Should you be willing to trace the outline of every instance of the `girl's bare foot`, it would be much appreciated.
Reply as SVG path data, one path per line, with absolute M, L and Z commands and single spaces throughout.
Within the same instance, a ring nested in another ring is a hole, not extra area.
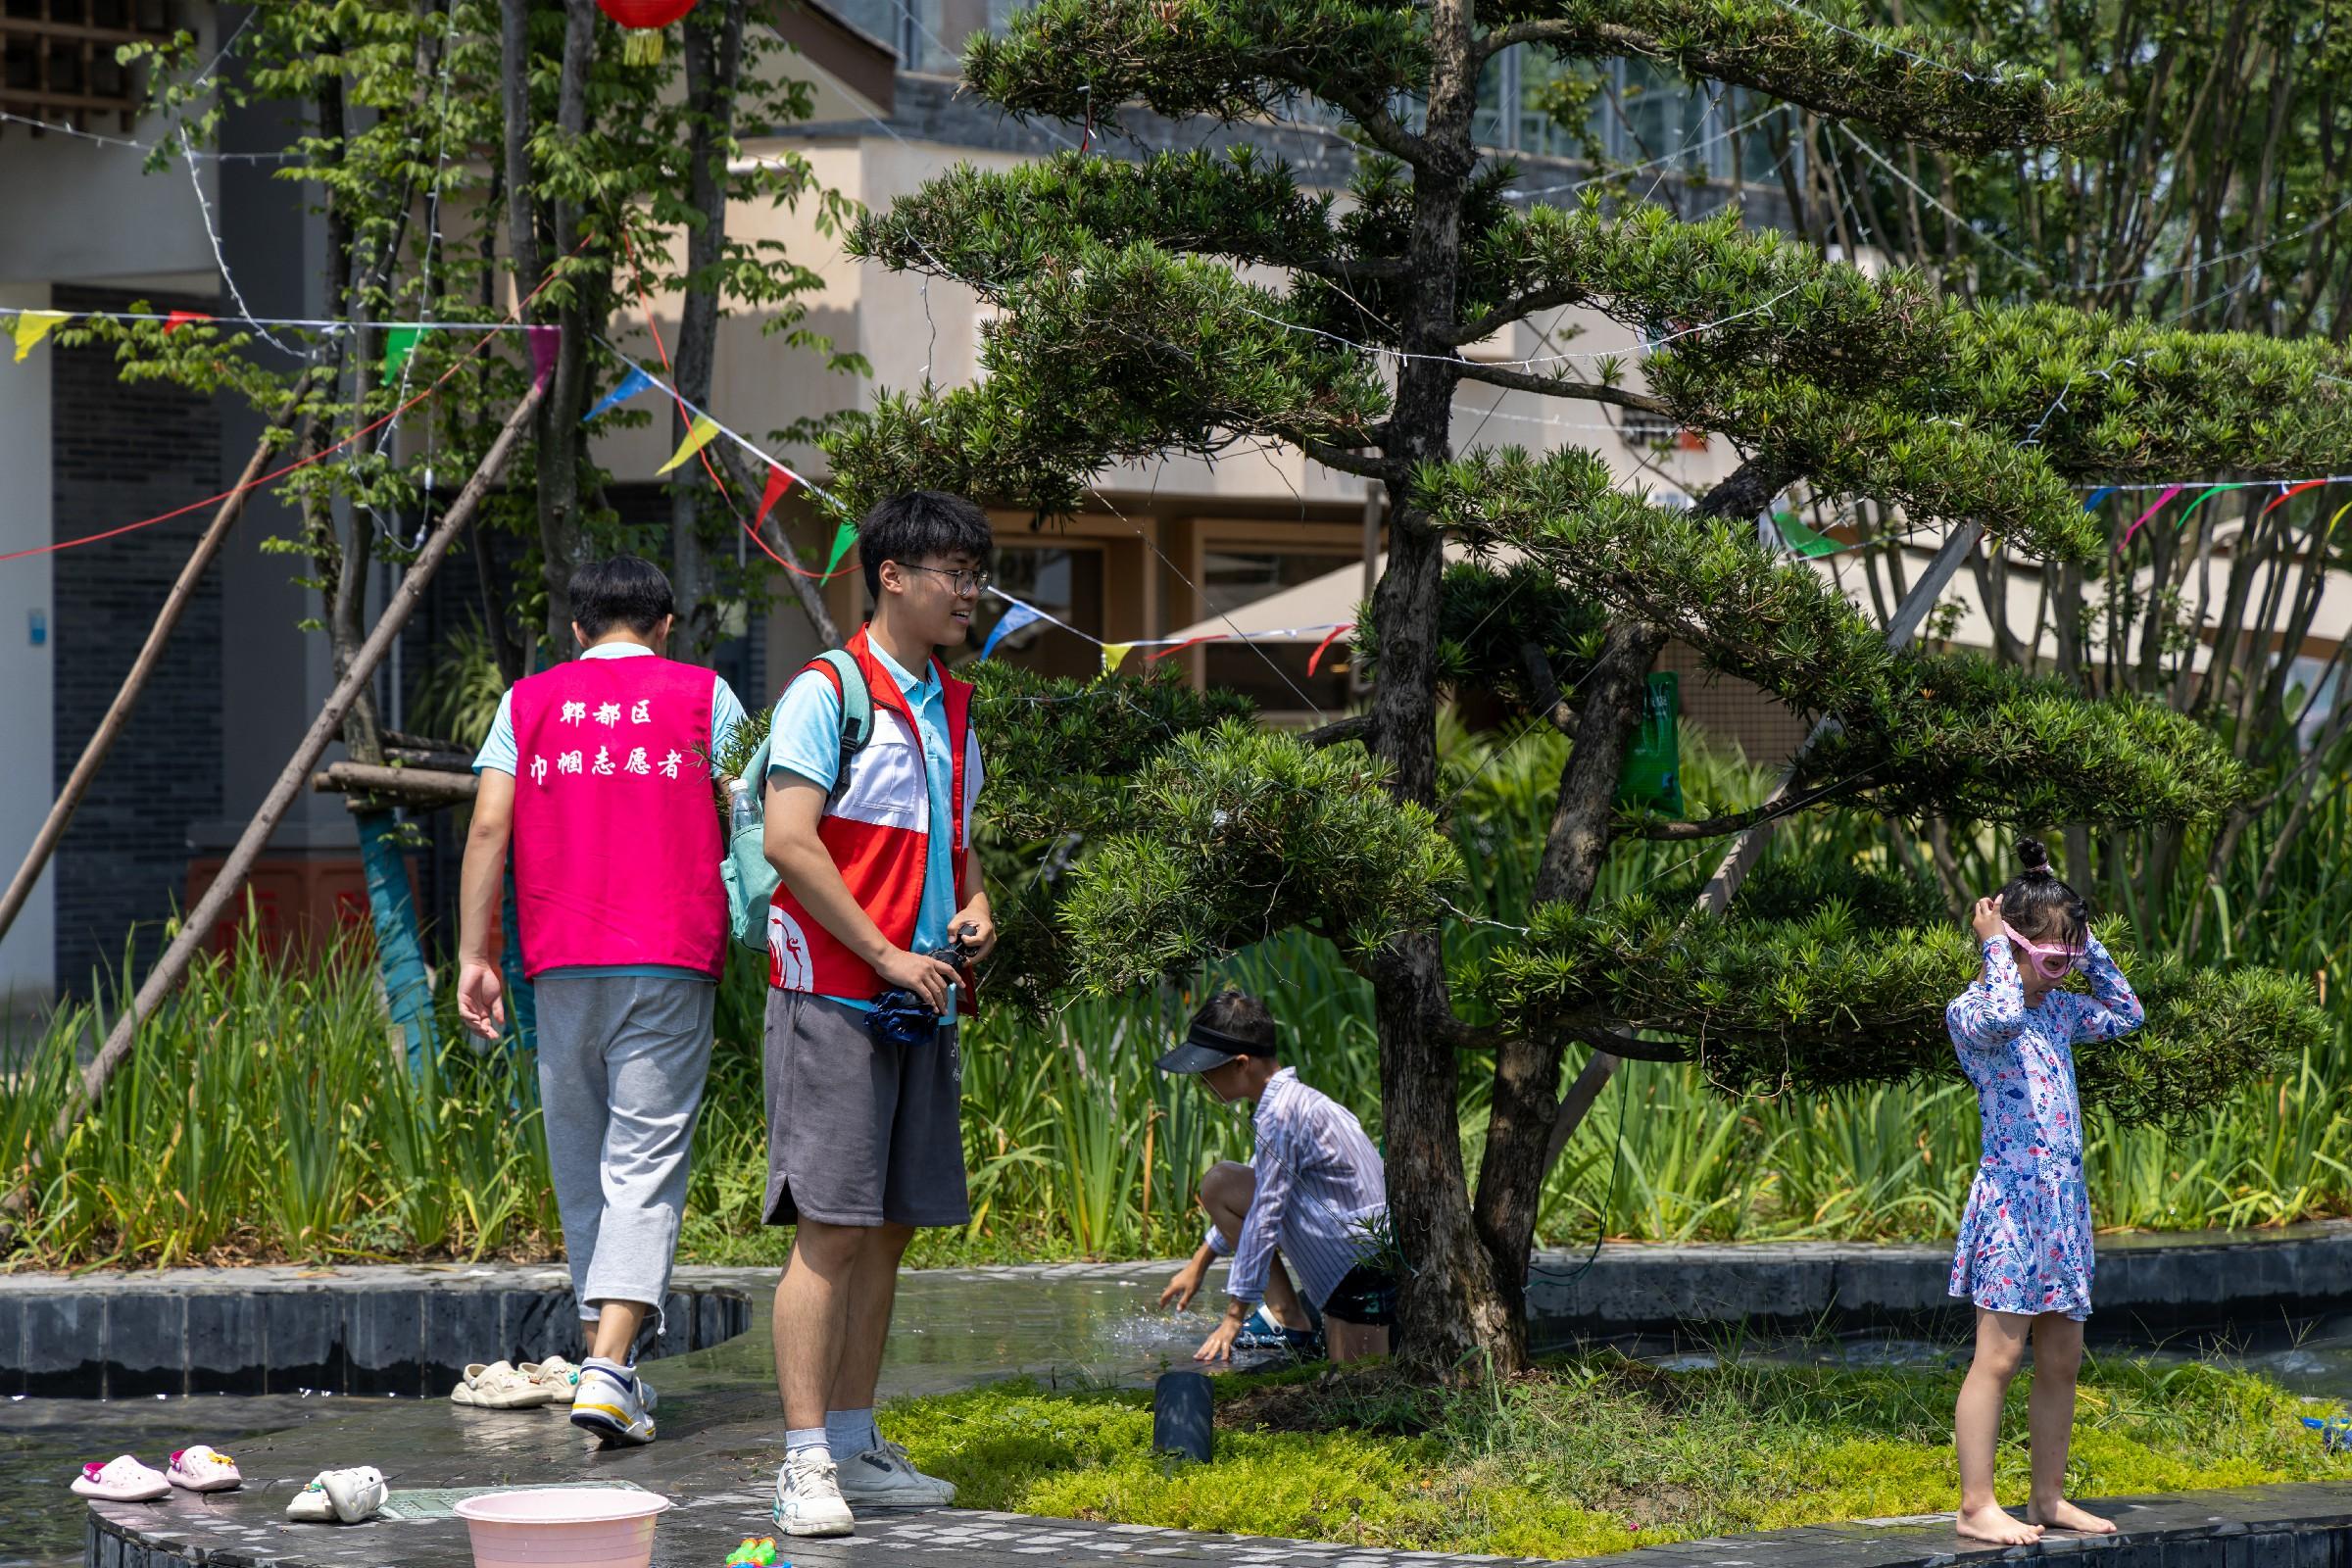
M 2038 1542 L 2043 1532 L 2039 1523 L 2021 1522 L 1997 1506 L 1988 1505 L 1975 1509 L 1963 1509 L 1956 1517 L 1956 1532 L 1963 1537 L 2004 1545 L 2024 1544 Z
M 2037 1526 L 2069 1532 L 2098 1535 L 2114 1533 L 2117 1528 L 2112 1521 L 2092 1514 L 2062 1497 L 2047 1506 L 2030 1503 L 2027 1509 L 2028 1520 Z

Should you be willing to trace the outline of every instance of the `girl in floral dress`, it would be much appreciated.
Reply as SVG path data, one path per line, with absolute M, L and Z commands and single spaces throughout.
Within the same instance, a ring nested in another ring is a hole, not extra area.
M 1963 1070 L 1979 1092 L 1983 1148 L 1961 1227 L 1948 1292 L 1977 1305 L 1977 1350 L 1957 1402 L 1954 1428 L 1962 1487 L 1959 1534 L 2005 1544 L 2035 1542 L 2046 1528 L 2088 1533 L 2111 1533 L 2115 1526 L 2065 1499 L 2063 1485 L 2093 1270 L 2092 1231 L 2082 1160 L 2083 1136 L 2071 1051 L 2080 1043 L 2112 1041 L 2140 1026 L 2145 1013 L 2125 977 L 2090 930 L 2085 903 L 2051 871 L 2043 845 L 2028 838 L 2019 844 L 2022 872 L 1994 897 L 1978 901 L 1972 922 L 1983 951 L 1983 973 L 1946 1009 L 1946 1023 Z M 1993 1477 L 2003 1399 L 2031 1339 L 2035 1369 L 2029 1402 L 2032 1483 L 2025 1523 L 2007 1514 L 1995 1501 Z M 2089 996 L 2059 988 L 2078 968 L 2087 977 Z

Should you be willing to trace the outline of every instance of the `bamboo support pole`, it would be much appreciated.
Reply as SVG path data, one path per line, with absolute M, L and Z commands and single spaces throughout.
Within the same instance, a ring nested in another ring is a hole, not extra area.
M 101 1050 L 82 1074 L 78 1091 L 59 1110 L 52 1132 L 61 1141 L 100 1102 L 112 1078 L 130 1054 L 138 1026 L 179 981 L 247 879 L 273 830 L 341 728 L 344 718 L 416 607 L 427 584 L 526 434 L 544 390 L 535 385 L 509 416 L 476 470 L 435 527 L 344 675 L 323 706 L 212 883 L 136 993 L 131 1005 L 117 1018 Z

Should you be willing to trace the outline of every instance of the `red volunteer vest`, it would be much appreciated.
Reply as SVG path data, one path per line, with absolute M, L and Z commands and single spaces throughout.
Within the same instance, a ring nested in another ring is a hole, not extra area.
M 719 976 L 727 939 L 725 897 L 718 873 L 724 839 L 708 773 L 714 672 L 654 656 L 576 660 L 520 681 L 513 690 L 512 716 L 518 749 L 513 837 L 520 934 L 526 975 L 574 966 L 663 965 Z
M 819 823 L 818 836 L 856 901 L 891 943 L 905 950 L 914 939 L 933 830 L 924 751 L 913 713 L 896 680 L 875 657 L 863 626 L 845 645 L 865 676 L 873 707 L 873 731 L 838 782 Z M 770 984 L 778 989 L 858 999 L 872 999 L 888 988 L 875 970 L 831 934 L 781 883 L 769 908 Z M 977 790 L 979 764 L 968 722 L 971 685 L 950 677 L 935 659 L 932 665 L 942 683 L 951 758 L 952 870 L 960 889 L 968 848 L 969 805 Z M 837 679 L 822 661 L 808 665 Z

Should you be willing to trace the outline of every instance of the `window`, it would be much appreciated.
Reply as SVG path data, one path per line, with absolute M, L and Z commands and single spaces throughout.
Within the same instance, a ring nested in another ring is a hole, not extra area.
M 992 566 L 996 588 L 1094 636 L 1102 635 L 1103 554 L 1099 548 L 999 544 Z M 990 655 L 1043 674 L 1086 679 L 1101 669 L 1101 656 L 1097 647 L 1053 624 L 1039 620 L 1007 634 Z M 974 614 L 972 638 L 963 657 L 972 659 L 1008 607 L 1005 599 L 984 593 Z
M 132 129 L 142 100 L 135 74 L 117 63 L 116 51 L 122 44 L 144 41 L 168 42 L 172 35 L 171 19 L 162 0 L 0 0 L 0 108 L 31 118 L 86 128 L 93 116 L 114 116 L 124 132 Z

